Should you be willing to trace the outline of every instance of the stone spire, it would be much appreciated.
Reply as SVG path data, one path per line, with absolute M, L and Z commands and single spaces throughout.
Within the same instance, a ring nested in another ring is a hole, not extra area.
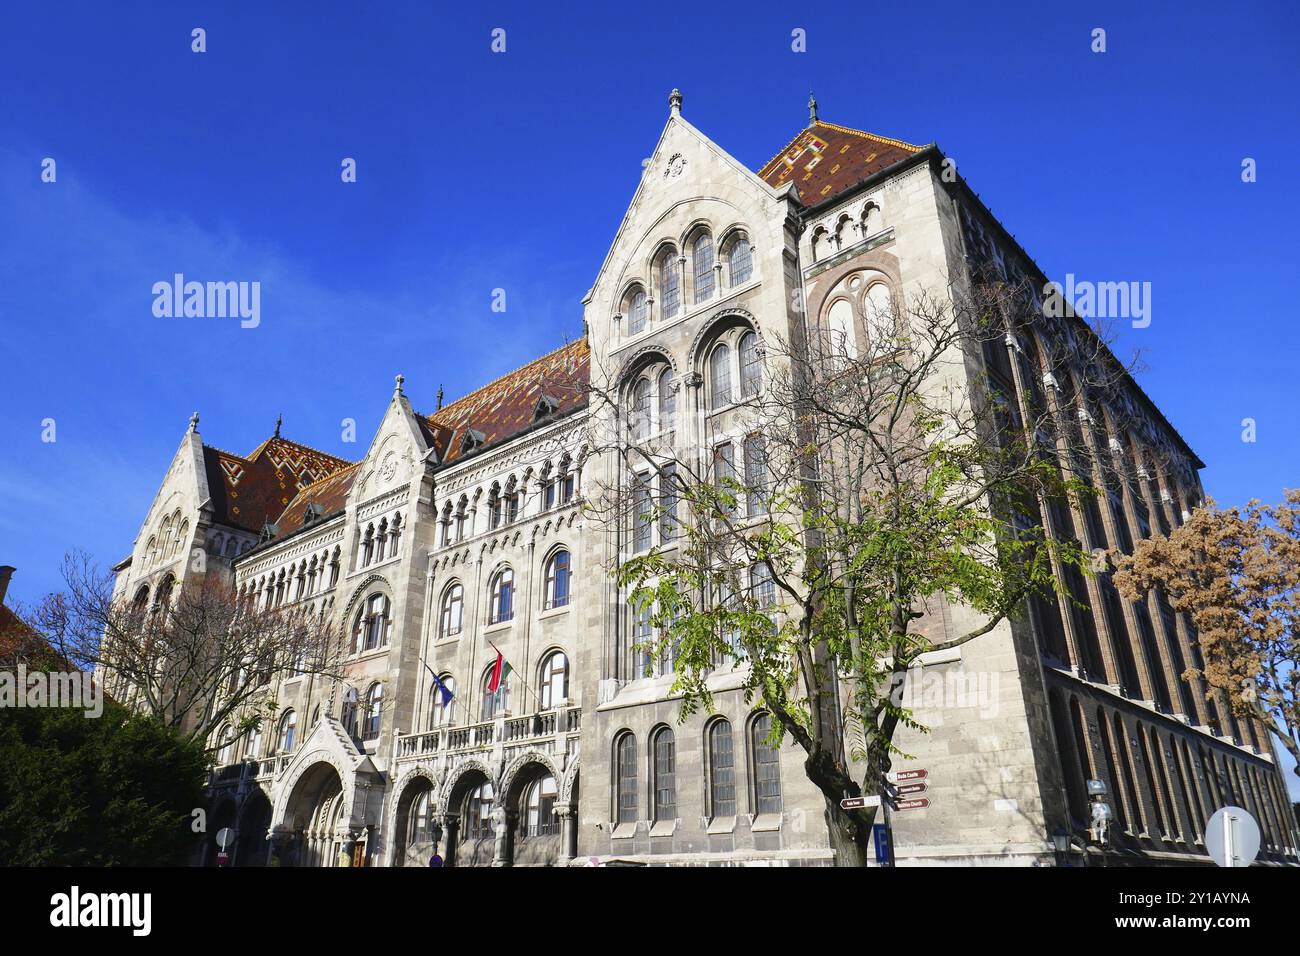
M 444 393 L 443 387 L 440 383 L 437 393 L 436 400 L 436 409 L 440 411 L 443 405 Z
M 809 116 L 809 129 L 818 122 L 817 106 L 817 102 L 811 90 L 808 102 Z
M 395 377 L 395 391 L 394 393 L 395 397 L 403 394 L 404 375 L 398 373 Z
M 276 426 L 275 426 L 274 437 L 279 438 L 282 424 L 282 413 L 277 416 Z
M 671 91 L 669 98 L 670 110 L 670 115 L 677 116 L 681 114 L 681 110 L 683 99 L 682 95 L 679 89 L 675 88 Z
M 199 414 L 196 410 L 190 417 L 189 422 L 189 432 L 198 432 Z

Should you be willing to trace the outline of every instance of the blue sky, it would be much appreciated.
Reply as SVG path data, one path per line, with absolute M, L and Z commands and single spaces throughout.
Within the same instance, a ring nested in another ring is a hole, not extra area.
M 11 595 L 30 602 L 57 585 L 61 554 L 83 547 L 107 564 L 124 556 L 194 409 L 206 442 L 246 454 L 284 414 L 284 435 L 355 460 L 401 372 L 416 408 L 431 409 L 440 383 L 450 399 L 581 332 L 581 297 L 590 285 L 667 115 L 667 91 L 682 88 L 687 118 L 749 166 L 760 167 L 804 124 L 810 85 L 827 120 L 942 148 L 1049 276 L 1151 282 L 1152 325 L 1119 329 L 1121 345 L 1145 350 L 1143 385 L 1206 462 L 1206 489 L 1222 502 L 1277 498 L 1300 479 L 1294 380 L 1300 333 L 1292 302 L 1300 205 L 1291 169 L 1300 150 L 1300 11 L 1295 4 L 1044 4 L 812 5 L 806 14 L 775 3 L 685 5 L 651 16 L 636 7 L 408 2 L 113 2 L 9 4 L 0 34 L 0 303 L 0 562 L 17 565 Z M 262 282 L 262 325 L 242 330 L 236 320 L 154 318 L 150 288 L 173 275 Z M 339 421 L 357 418 L 361 443 L 343 444 Z M 358 183 L 340 182 L 341 158 L 357 159 Z M 191 53 L 190 30 L 207 29 L 207 53 Z M 1092 28 L 1107 30 L 1107 53 L 1090 52 Z M 1241 183 L 1242 158 L 1257 160 L 1258 182 Z M 507 290 L 508 312 L 491 312 L 491 289 Z M 39 181 L 44 157 L 57 160 L 57 183 Z M 489 51 L 495 27 L 506 29 L 506 53 Z M 793 29 L 806 30 L 807 53 L 791 51 Z M 56 420 L 57 442 L 41 442 L 44 418 Z M 1257 441 L 1241 441 L 1245 417 L 1256 419 Z

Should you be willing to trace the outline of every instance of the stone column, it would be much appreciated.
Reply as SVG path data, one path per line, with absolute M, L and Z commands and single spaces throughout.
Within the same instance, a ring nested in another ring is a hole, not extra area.
M 561 840 L 558 861 L 561 865 L 566 865 L 576 856 L 577 830 L 577 812 L 575 807 L 556 807 L 555 812 L 560 819 L 561 827 Z

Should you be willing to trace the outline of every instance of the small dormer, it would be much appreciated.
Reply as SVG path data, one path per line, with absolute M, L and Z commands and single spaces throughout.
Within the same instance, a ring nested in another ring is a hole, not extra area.
M 279 533 L 278 525 L 272 522 L 268 521 L 263 526 L 260 533 L 260 541 L 265 542 L 270 541 L 277 537 Z
M 467 429 L 461 441 L 461 453 L 466 454 L 478 448 L 484 443 L 486 436 L 483 432 L 473 429 Z
M 560 404 L 558 397 L 548 393 L 543 393 L 539 398 L 535 408 L 533 418 L 534 422 L 538 422 L 554 415 L 558 412 Z
M 316 502 L 311 502 L 306 505 L 304 512 L 303 522 L 304 527 L 322 519 L 325 514 L 325 506 Z

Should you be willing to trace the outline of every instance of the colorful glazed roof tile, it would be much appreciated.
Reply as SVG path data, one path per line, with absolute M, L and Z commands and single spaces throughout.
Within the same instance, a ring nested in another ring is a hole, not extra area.
M 580 339 L 551 352 L 434 412 L 425 419 L 426 435 L 438 452 L 439 460 L 444 463 L 455 461 L 472 451 L 492 446 L 509 439 L 547 418 L 562 417 L 586 405 L 591 352 L 585 339 Z
M 297 531 L 305 525 L 309 506 L 317 506 L 317 517 L 322 518 L 330 516 L 344 509 L 348 494 L 360 470 L 360 462 L 347 466 L 301 489 L 275 521 L 278 537 L 284 537 Z
M 920 151 L 923 147 L 818 120 L 793 138 L 790 143 L 758 171 L 758 175 L 771 186 L 778 188 L 792 182 L 796 186 L 800 200 L 806 206 L 816 206 L 834 198 L 870 176 Z
M 277 434 L 262 443 L 246 457 L 204 445 L 205 466 L 215 520 L 227 525 L 259 533 L 266 524 L 275 520 L 303 488 L 348 466 L 349 462 L 281 437 Z

